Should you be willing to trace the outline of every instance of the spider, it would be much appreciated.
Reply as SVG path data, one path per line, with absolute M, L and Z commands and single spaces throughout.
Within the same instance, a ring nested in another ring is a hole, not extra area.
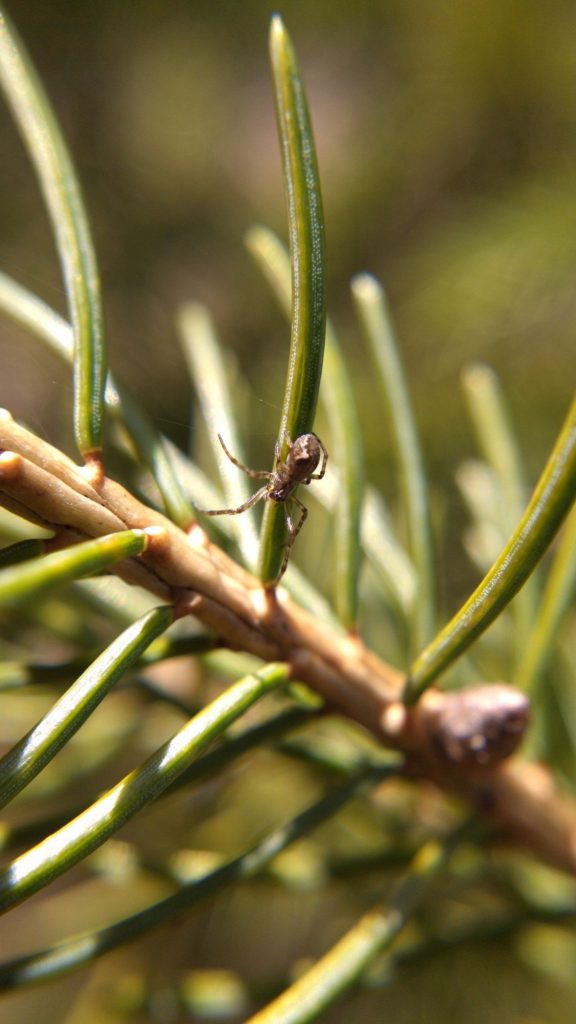
M 322 479 L 325 472 L 328 454 L 323 442 L 313 433 L 299 435 L 293 443 L 287 434 L 288 453 L 284 462 L 281 457 L 281 446 L 278 440 L 275 446 L 274 471 L 257 471 L 249 468 L 235 458 L 227 448 L 221 434 L 217 435 L 224 452 L 233 464 L 247 473 L 250 477 L 267 481 L 246 501 L 236 508 L 231 508 L 212 510 L 201 510 L 207 515 L 235 515 L 244 512 L 262 500 L 269 500 L 284 504 L 288 540 L 285 549 L 283 561 L 275 583 L 280 579 L 286 570 L 291 550 L 308 514 L 307 507 L 293 494 L 300 483 L 309 484 L 311 480 Z M 288 502 L 293 502 L 300 511 L 300 520 L 295 524 L 288 506 Z M 321 461 L 319 472 L 315 471 Z

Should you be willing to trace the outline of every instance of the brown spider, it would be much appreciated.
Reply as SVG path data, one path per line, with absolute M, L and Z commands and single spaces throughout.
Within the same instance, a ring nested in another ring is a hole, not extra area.
M 311 480 L 321 479 L 324 475 L 328 456 L 325 446 L 313 432 L 298 436 L 293 443 L 287 435 L 288 452 L 284 462 L 281 458 L 281 446 L 278 440 L 275 446 L 274 471 L 257 471 L 249 468 L 235 458 L 227 448 L 221 435 L 217 436 L 225 453 L 232 463 L 252 477 L 268 481 L 246 501 L 238 507 L 214 510 L 200 510 L 210 516 L 239 514 L 254 506 L 259 500 L 270 500 L 285 504 L 285 514 L 288 537 L 283 560 L 276 582 L 280 579 L 286 570 L 291 550 L 308 514 L 307 508 L 293 493 L 300 483 L 309 484 Z M 300 510 L 300 518 L 296 526 L 288 508 L 287 502 L 293 502 Z M 321 465 L 318 473 L 314 472 L 321 460 Z

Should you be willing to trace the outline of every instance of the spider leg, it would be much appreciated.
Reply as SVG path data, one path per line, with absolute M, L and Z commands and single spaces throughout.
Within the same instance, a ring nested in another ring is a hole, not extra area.
M 295 525 L 286 505 L 285 508 L 285 515 L 288 538 L 285 548 L 283 560 L 277 579 L 278 582 L 286 570 L 293 545 L 308 515 L 308 510 L 304 504 L 296 497 L 291 497 L 291 501 L 296 504 L 300 512 L 300 518 L 297 524 Z
M 283 442 L 287 442 L 289 452 L 293 446 L 290 436 L 287 432 L 283 432 L 281 438 L 276 440 L 275 447 L 275 459 L 274 464 L 276 471 L 280 466 L 284 465 L 281 454 Z
M 251 469 L 235 458 L 228 449 L 221 435 L 217 434 L 218 438 L 225 453 L 231 462 L 251 477 L 258 479 L 270 479 L 271 474 L 267 471 L 258 471 Z
M 320 468 L 318 472 L 313 474 L 310 478 L 310 480 L 317 480 L 322 479 L 325 473 L 328 457 L 328 453 L 326 448 L 322 441 L 317 437 L 318 442 L 320 447 L 322 451 L 322 463 Z
M 267 484 L 258 489 L 248 500 L 236 508 L 229 508 L 213 510 L 198 509 L 196 510 L 208 516 L 225 515 L 233 515 L 240 514 L 252 507 L 260 500 L 267 497 L 269 488 Z

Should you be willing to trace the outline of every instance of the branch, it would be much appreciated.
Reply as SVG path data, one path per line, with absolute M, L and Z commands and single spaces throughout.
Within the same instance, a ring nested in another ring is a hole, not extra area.
M 121 485 L 106 477 L 97 487 L 78 466 L 56 449 L 15 423 L 8 412 L 0 411 L 0 504 L 30 521 L 42 525 L 54 534 L 47 548 L 61 547 L 118 530 L 156 527 L 153 540 L 143 555 L 120 564 L 118 574 L 172 604 L 178 617 L 191 614 L 217 635 L 222 645 L 251 653 L 265 660 L 288 663 L 291 677 L 309 685 L 334 709 L 364 726 L 382 742 L 406 755 L 406 772 L 466 798 L 495 825 L 499 838 L 520 843 L 557 866 L 576 874 L 576 804 L 558 793 L 550 772 L 538 765 L 507 761 L 522 739 L 529 719 L 528 701 L 521 692 L 505 684 L 481 685 L 453 694 L 431 689 L 414 707 L 406 707 L 401 699 L 405 680 L 403 674 L 368 650 L 357 636 L 344 636 L 299 607 L 283 590 L 269 591 L 211 542 L 197 523 L 186 532 L 134 498 Z

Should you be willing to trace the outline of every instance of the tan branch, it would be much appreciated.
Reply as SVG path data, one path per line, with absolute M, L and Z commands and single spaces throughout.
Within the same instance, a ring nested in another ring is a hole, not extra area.
M 501 837 L 521 843 L 558 866 L 576 873 L 576 805 L 559 794 L 548 772 L 538 766 L 505 761 L 521 740 L 528 722 L 528 704 L 522 693 L 504 684 L 474 687 L 459 693 L 429 692 L 414 708 L 406 709 L 400 700 L 404 675 L 369 651 L 358 637 L 343 636 L 298 606 L 283 589 L 271 593 L 211 542 L 196 523 L 185 533 L 159 513 L 136 500 L 123 487 L 106 477 L 99 483 L 61 453 L 14 422 L 8 413 L 0 413 L 0 504 L 54 531 L 56 544 L 62 545 L 126 528 L 157 527 L 156 536 L 143 556 L 120 567 L 122 577 L 145 587 L 161 599 L 172 601 L 178 615 L 191 614 L 216 633 L 224 644 L 268 660 L 283 660 L 291 666 L 292 677 L 314 688 L 332 707 L 363 725 L 386 744 L 406 754 L 407 771 L 466 797 L 495 824 Z

